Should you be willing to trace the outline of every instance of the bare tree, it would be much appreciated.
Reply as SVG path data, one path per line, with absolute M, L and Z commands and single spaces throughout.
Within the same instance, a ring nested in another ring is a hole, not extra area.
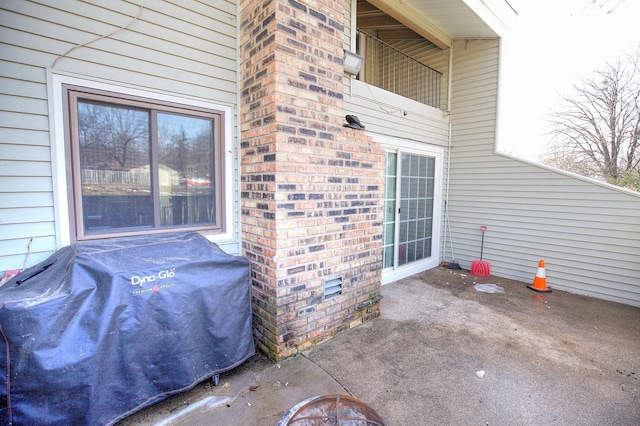
M 148 113 L 141 111 L 114 106 L 109 106 L 80 101 L 78 107 L 78 128 L 83 166 L 95 168 L 98 164 L 105 168 L 128 169 L 149 163 L 149 134 Z
M 544 154 L 542 160 L 543 164 L 551 165 L 560 169 L 569 171 L 584 176 L 589 176 L 589 177 L 597 175 L 597 166 L 588 158 L 584 158 L 570 146 L 565 145 L 561 143 L 556 142 L 547 146 L 547 150 Z
M 633 56 L 628 56 L 625 61 L 620 60 L 606 64 L 604 68 L 596 71 L 594 77 L 574 86 L 574 95 L 561 97 L 560 105 L 551 118 L 553 144 L 542 160 L 547 164 L 590 177 L 602 179 L 615 184 L 629 173 L 636 174 L 640 172 L 640 50 Z

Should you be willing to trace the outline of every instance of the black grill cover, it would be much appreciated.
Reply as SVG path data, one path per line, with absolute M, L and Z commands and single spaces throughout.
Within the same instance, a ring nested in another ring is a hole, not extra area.
M 238 366 L 254 354 L 249 278 L 250 268 L 247 258 L 227 255 L 213 243 L 196 233 L 179 233 L 75 243 L 58 251 L 42 263 L 26 270 L 0 288 L 0 369 L 0 421 L 17 425 L 82 425 L 111 424 L 172 394 L 189 389 L 205 379 Z

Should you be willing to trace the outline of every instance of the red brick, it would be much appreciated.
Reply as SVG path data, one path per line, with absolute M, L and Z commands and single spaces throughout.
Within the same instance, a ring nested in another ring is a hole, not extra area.
M 264 1 L 242 1 L 241 67 L 243 74 L 240 100 L 242 220 L 243 253 L 253 262 L 254 332 L 259 350 L 276 359 L 287 357 L 375 316 L 380 307 L 355 311 L 356 304 L 379 293 L 381 250 L 382 214 L 384 151 L 362 132 L 343 127 L 342 67 L 329 59 L 342 54 L 343 34 L 340 30 L 344 13 L 342 3 L 329 1 L 302 1 L 303 8 L 292 7 L 286 0 Z M 342 295 L 331 301 L 322 301 L 324 277 L 344 274 Z M 359 200 L 364 193 L 373 203 L 353 205 L 351 200 Z M 266 30 L 252 31 L 269 18 Z M 334 21 L 332 25 L 318 20 L 322 15 Z M 291 24 L 296 36 L 284 29 Z M 267 60 L 268 73 L 260 73 Z

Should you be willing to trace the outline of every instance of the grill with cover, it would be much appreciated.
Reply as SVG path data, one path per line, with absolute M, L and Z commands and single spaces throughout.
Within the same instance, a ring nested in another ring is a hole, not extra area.
M 250 292 L 250 267 L 247 258 L 228 255 L 200 234 L 188 232 L 75 243 L 61 249 L 41 263 L 22 272 L 0 288 L 0 395 L 0 420 L 5 424 L 25 425 L 48 424 L 111 424 L 170 395 L 189 389 L 204 380 L 240 365 L 254 354 Z

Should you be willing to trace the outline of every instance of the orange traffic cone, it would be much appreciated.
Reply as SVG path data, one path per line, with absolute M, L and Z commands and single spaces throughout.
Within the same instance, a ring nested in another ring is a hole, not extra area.
M 540 260 L 538 267 L 537 272 L 532 285 L 526 286 L 529 288 L 537 292 L 541 292 L 545 293 L 547 292 L 551 292 L 551 289 L 547 289 L 546 280 L 545 267 L 544 260 Z

